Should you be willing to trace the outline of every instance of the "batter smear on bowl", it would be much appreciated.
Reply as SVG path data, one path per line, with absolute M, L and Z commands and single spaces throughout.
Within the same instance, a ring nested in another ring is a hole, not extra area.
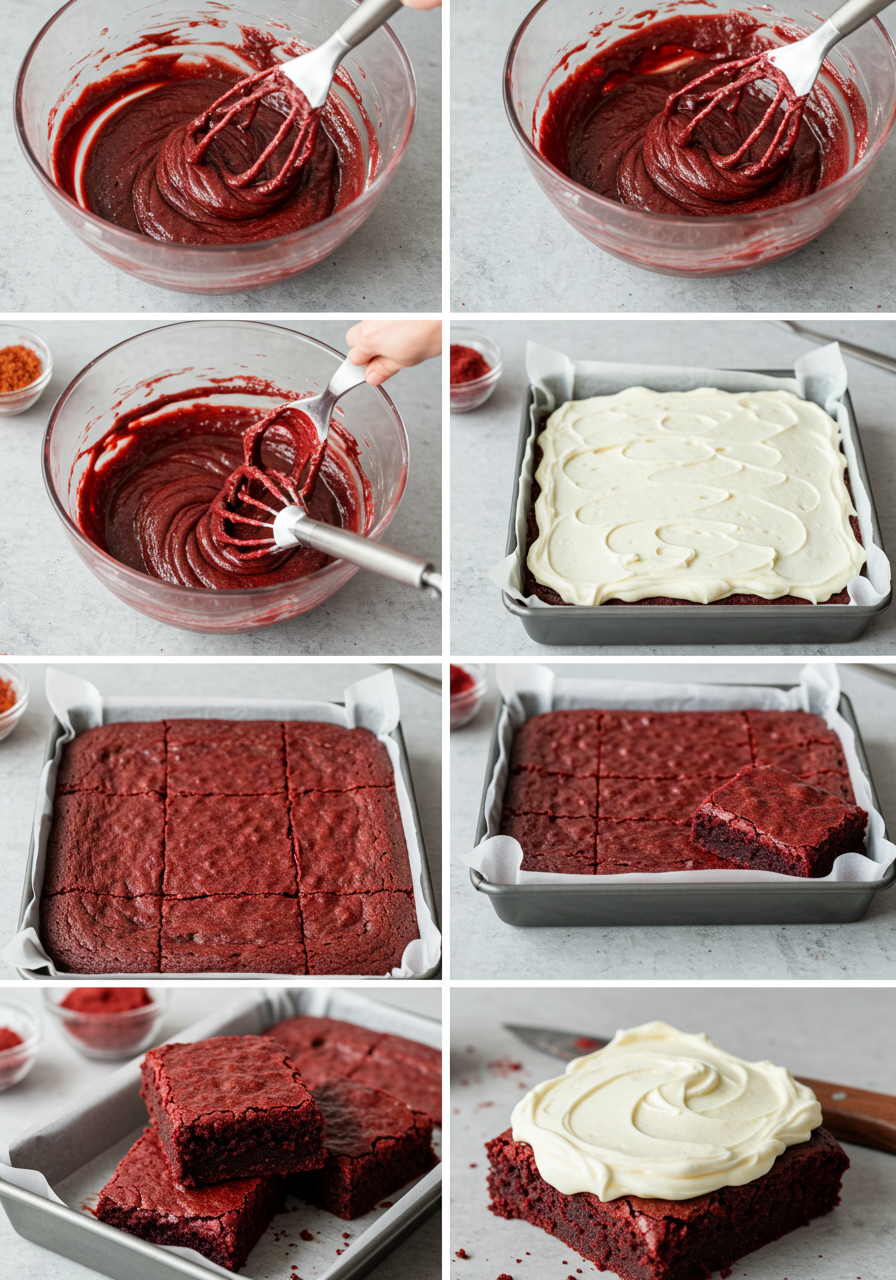
M 298 475 L 320 445 L 310 420 L 294 408 L 263 418 L 257 408 L 211 402 L 215 398 L 242 391 L 294 400 L 296 395 L 255 378 L 236 384 L 224 384 L 162 396 L 138 409 L 123 413 L 101 439 L 78 458 L 83 470 L 78 483 L 78 524 L 88 539 L 116 560 L 149 576 L 186 586 L 219 590 L 253 588 L 302 578 L 331 563 L 332 557 L 303 546 L 275 552 L 257 560 L 245 560 L 221 538 L 213 506 L 245 462 L 244 437 L 249 438 L 256 466 Z M 353 437 L 333 420 L 317 481 L 307 499 L 309 514 L 316 519 L 364 535 L 373 523 L 372 488 L 360 465 L 358 447 Z
M 242 45 L 226 49 L 243 63 L 243 69 L 219 59 L 182 50 L 163 52 L 176 38 L 173 32 L 144 36 L 142 55 L 120 71 L 88 87 L 68 110 L 52 153 L 56 183 L 83 208 L 123 228 L 166 242 L 216 245 L 255 242 L 297 232 L 322 221 L 360 196 L 377 167 L 378 149 L 374 131 L 347 76 L 339 72 L 338 85 L 355 100 L 365 138 L 339 95 L 332 94 L 321 114 L 310 110 L 300 91 L 283 75 L 260 79 L 279 64 L 274 37 L 253 28 L 242 27 Z M 247 100 L 253 89 L 270 89 L 225 120 L 228 109 L 239 104 L 232 90 L 251 75 L 252 82 L 238 100 Z M 293 41 L 287 52 L 301 54 L 305 48 Z
M 570 179 L 603 197 L 650 212 L 701 217 L 746 213 L 787 204 L 807 196 L 841 178 L 864 153 L 867 142 L 867 112 L 854 85 L 836 84 L 848 104 L 849 121 L 828 88 L 819 80 L 809 94 L 788 145 L 774 145 L 786 104 L 779 107 L 749 145 L 773 98 L 766 81 L 757 79 L 700 118 L 714 81 L 693 84 L 719 64 L 749 57 L 773 45 L 758 33 L 759 24 L 746 13 L 731 13 L 724 16 L 676 17 L 652 24 L 613 43 L 579 68 L 552 93 L 540 128 L 538 147 L 545 158 Z M 731 75 L 720 77 L 720 84 L 732 82 Z

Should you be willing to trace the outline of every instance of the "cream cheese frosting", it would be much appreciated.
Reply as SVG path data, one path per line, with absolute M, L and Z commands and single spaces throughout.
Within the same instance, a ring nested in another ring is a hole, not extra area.
M 541 1178 L 566 1195 L 589 1191 L 605 1203 L 625 1195 L 677 1201 L 753 1181 L 766 1173 L 788 1146 L 806 1141 L 822 1121 L 821 1109 L 812 1090 L 794 1080 L 789 1071 L 768 1061 L 748 1062 L 718 1048 L 705 1034 L 686 1034 L 663 1022 L 653 1022 L 618 1032 L 605 1048 L 570 1062 L 564 1075 L 539 1083 L 513 1108 L 512 1137 L 531 1146 Z
M 629 602 L 659 595 L 706 604 L 738 592 L 774 599 L 790 595 L 818 604 L 844 589 L 865 563 L 866 555 L 848 520 L 855 513 L 845 481 L 846 463 L 838 424 L 817 405 L 783 390 L 731 394 L 712 388 L 665 394 L 637 386 L 617 394 L 564 403 L 552 416 L 537 440 L 544 454 L 535 476 L 541 491 L 535 505 L 539 535 L 528 551 L 528 565 L 538 583 L 553 588 L 568 604 L 597 605 L 616 598 Z

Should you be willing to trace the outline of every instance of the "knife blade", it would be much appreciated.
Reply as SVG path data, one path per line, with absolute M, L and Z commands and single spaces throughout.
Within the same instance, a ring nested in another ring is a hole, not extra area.
M 796 1079 L 813 1090 L 821 1106 L 824 1126 L 838 1139 L 896 1155 L 896 1096 L 797 1076 Z M 504 1028 L 529 1047 L 547 1055 L 567 1062 L 604 1047 L 609 1041 L 586 1034 L 577 1034 L 561 1030 L 503 1023 Z

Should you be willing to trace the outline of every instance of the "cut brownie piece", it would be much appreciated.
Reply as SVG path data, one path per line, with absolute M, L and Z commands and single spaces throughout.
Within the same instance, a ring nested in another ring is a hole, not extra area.
M 286 781 L 282 726 L 279 722 L 259 721 L 175 721 L 168 722 L 168 792 L 179 794 L 216 794 L 243 795 L 280 794 L 285 790 Z
M 802 779 L 776 767 L 750 766 L 710 795 L 694 814 L 693 839 L 717 855 L 734 859 L 749 868 L 768 870 L 796 876 L 818 878 L 829 874 L 838 855 L 850 851 L 864 851 L 864 833 L 869 815 L 861 808 L 848 804 L 825 791 L 806 785 Z
M 289 831 L 288 807 L 285 796 L 191 796 L 168 796 L 167 805 L 164 892 L 167 896 L 186 898 L 210 894 L 296 894 L 297 877 Z
M 75 890 L 124 897 L 161 893 L 165 812 L 163 798 L 154 794 L 115 795 L 85 791 L 56 795 L 47 847 L 43 889 L 47 895 Z
M 839 740 L 827 742 L 816 742 L 778 746 L 768 746 L 761 742 L 755 745 L 753 753 L 755 764 L 773 766 L 791 773 L 802 776 L 824 771 L 848 772 L 846 761 Z
M 327 1158 L 322 1170 L 312 1174 L 299 1174 L 290 1179 L 290 1187 L 299 1197 L 344 1219 L 357 1218 L 368 1212 L 385 1196 L 390 1195 L 429 1170 L 436 1162 L 431 1144 L 432 1123 L 429 1118 L 386 1093 L 349 1080 L 333 1080 L 315 1090 L 314 1097 L 325 1118 Z
M 93 791 L 122 795 L 164 791 L 166 776 L 165 728 L 162 722 L 131 722 L 99 726 L 81 733 L 65 746 L 58 771 L 56 792 Z
M 824 771 L 812 774 L 801 775 L 802 781 L 809 785 L 830 793 L 853 805 L 857 803 L 851 781 L 848 773 L 837 771 Z
M 598 824 L 596 874 L 624 874 L 638 872 L 666 872 L 714 869 L 742 869 L 741 865 L 715 851 L 710 852 L 694 843 L 689 825 L 665 821 L 635 820 L 610 821 L 600 820 Z
M 535 813 L 573 817 L 597 817 L 597 778 L 548 773 L 531 769 L 523 769 L 508 776 L 504 797 L 505 812 L 513 814 Z
M 486 1145 L 490 1163 L 489 1186 L 492 1212 L 501 1217 L 523 1219 L 559 1238 L 597 1266 L 626 1280 L 708 1280 L 716 1270 L 725 1275 L 739 1258 L 828 1212 L 838 1204 L 842 1173 L 850 1166 L 846 1154 L 828 1131 L 816 1128 L 809 1141 L 786 1148 L 766 1174 L 746 1184 L 675 1202 L 629 1195 L 604 1203 L 591 1193 L 564 1194 L 549 1185 L 538 1173 L 531 1146 L 513 1140 L 510 1129 Z
M 527 769 L 585 777 L 597 776 L 598 764 L 600 712 L 595 710 L 569 710 L 543 713 L 530 718 L 517 730 L 512 743 L 510 764 L 512 770 Z
M 299 1016 L 284 1021 L 271 1028 L 269 1034 L 286 1048 L 290 1058 L 299 1069 L 305 1082 L 312 1091 L 330 1079 L 347 1077 L 355 1067 L 359 1066 L 377 1042 L 383 1038 L 381 1033 L 340 1020 L 323 1017 Z
M 594 874 L 596 822 L 593 818 L 574 818 L 537 814 L 514 815 L 505 812 L 502 819 L 500 834 L 513 837 L 519 842 L 523 850 L 522 870 L 572 874 Z
M 690 822 L 695 808 L 712 791 L 731 775 L 701 776 L 689 778 L 660 779 L 620 778 L 601 778 L 600 783 L 598 816 L 603 819 L 645 819 Z
M 410 895 L 399 892 L 379 892 L 367 894 L 302 894 L 301 903 L 309 974 L 332 974 L 389 976 L 392 970 L 401 966 L 404 949 L 420 935 L 413 901 Z
M 770 711 L 750 709 L 746 713 L 753 744 L 763 743 L 767 747 L 800 744 L 811 742 L 823 742 L 836 741 L 836 736 L 820 716 L 802 711 Z
M 218 972 L 307 974 L 307 965 L 303 941 L 301 915 L 297 899 L 278 895 L 222 895 L 187 899 L 164 899 L 162 907 L 161 972 Z
M 234 1272 L 241 1269 L 283 1202 L 283 1179 L 277 1175 L 234 1180 L 203 1188 L 189 1190 L 176 1182 L 155 1131 L 149 1127 L 120 1163 L 112 1177 L 100 1193 L 94 1215 L 102 1221 L 156 1244 L 192 1248 L 213 1262 Z
M 435 1071 L 418 1060 L 396 1056 L 387 1042 L 398 1037 L 385 1037 L 360 1064 L 352 1070 L 349 1078 L 372 1088 L 382 1090 L 401 1100 L 413 1109 L 426 1114 L 434 1125 L 442 1125 L 441 1063 Z
M 390 787 L 394 786 L 394 773 L 389 755 L 384 745 L 368 730 L 361 728 L 350 729 L 325 722 L 306 722 L 298 721 L 285 724 L 285 735 L 288 784 L 292 791 L 341 791 L 363 786 Z
M 396 793 L 393 789 L 366 787 L 342 792 L 322 792 L 292 793 L 291 800 L 292 828 L 301 888 L 306 892 L 332 892 L 349 893 L 412 889 L 411 871 Z
M 267 1036 L 222 1036 L 187 1044 L 169 1044 L 148 1051 L 142 1065 L 142 1094 L 154 1122 L 160 1142 L 177 1182 L 193 1188 L 230 1179 L 321 1168 L 324 1157 L 324 1119 L 282 1046 Z
M 134 898 L 113 897 L 89 893 L 71 892 L 43 898 L 41 902 L 41 939 L 46 950 L 58 968 L 63 971 L 88 974 L 125 973 L 159 973 L 159 946 L 161 897 L 148 895 Z
M 729 776 L 753 761 L 743 713 L 695 713 L 641 713 L 637 719 L 625 717 L 631 713 L 616 713 L 601 737 L 601 777 L 675 778 L 704 775 Z

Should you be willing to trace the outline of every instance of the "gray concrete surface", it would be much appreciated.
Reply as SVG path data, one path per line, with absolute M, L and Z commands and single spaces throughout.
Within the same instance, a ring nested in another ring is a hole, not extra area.
M 856 923 L 801 926 L 669 926 L 600 928 L 516 928 L 499 921 L 487 897 L 475 892 L 460 856 L 473 848 L 492 723 L 499 700 L 493 666 L 489 669 L 489 693 L 473 722 L 451 734 L 451 979 L 517 979 L 594 980 L 715 980 L 750 983 L 759 980 L 893 980 L 896 976 L 896 888 L 877 894 L 865 917 Z M 896 689 L 846 664 L 840 664 L 841 684 L 853 703 L 888 830 L 896 833 Z M 797 683 L 801 664 L 772 663 L 683 663 L 567 664 L 554 668 L 566 676 L 745 683 Z
M 533 6 L 532 0 L 452 0 L 451 161 L 452 201 L 452 310 L 459 313 L 500 312 L 833 311 L 896 311 L 896 242 L 892 210 L 896 204 L 896 145 L 892 137 L 858 197 L 822 235 L 790 257 L 752 273 L 703 280 L 668 277 L 643 270 L 609 256 L 575 231 L 552 205 L 531 174 L 505 116 L 502 95 L 503 62 L 515 31 Z M 880 18 L 891 34 L 896 32 L 896 18 L 892 9 Z M 837 0 L 823 0 L 815 7 L 823 16 L 833 12 Z
M 374 665 L 301 663 L 279 664 L 78 663 L 62 662 L 52 665 L 94 682 L 104 696 L 157 694 L 262 697 L 284 696 L 341 701 L 346 685 L 377 672 Z M 30 706 L 12 734 L 0 743 L 0 947 L 16 933 L 30 833 L 51 713 L 44 694 L 46 663 L 22 662 L 21 667 L 29 683 Z M 402 724 L 436 897 L 441 911 L 442 876 L 441 761 L 441 699 L 424 687 L 397 675 Z M 0 979 L 15 979 L 15 970 L 0 958 Z M 436 665 L 420 668 L 438 677 L 442 669 Z
M 517 655 L 608 654 L 633 652 L 624 648 L 553 648 L 530 641 L 520 621 L 505 611 L 499 590 L 485 575 L 504 557 L 522 407 L 526 387 L 525 352 L 528 338 L 564 351 L 574 359 L 683 364 L 725 368 L 770 369 L 791 367 L 794 358 L 813 347 L 807 340 L 784 332 L 765 320 L 641 320 L 626 318 L 615 321 L 567 320 L 495 321 L 470 320 L 474 326 L 490 334 L 502 347 L 504 373 L 491 399 L 479 411 L 451 417 L 451 652 L 456 655 Z M 893 413 L 896 376 L 848 355 L 849 383 L 886 548 L 896 555 L 896 424 Z M 673 654 L 881 654 L 896 654 L 896 608 L 878 615 L 861 638 L 847 645 L 779 646 L 640 646 L 638 656 Z M 808 319 L 808 326 L 834 338 L 841 338 L 896 356 L 896 322 Z
M 705 1031 L 720 1047 L 749 1060 L 768 1059 L 806 1077 L 889 1093 L 893 1089 L 894 999 L 893 990 L 714 990 L 670 987 L 620 990 L 552 987 L 550 991 L 522 986 L 516 989 L 451 991 L 451 1229 L 450 1234 L 451 1280 L 494 1280 L 495 1274 L 511 1274 L 515 1280 L 595 1276 L 595 1268 L 564 1244 L 527 1223 L 500 1219 L 489 1212 L 486 1186 L 487 1160 L 482 1144 L 505 1130 L 522 1090 L 562 1072 L 562 1062 L 523 1046 L 502 1024 L 534 1024 L 600 1037 L 658 1018 L 689 1032 Z M 896 1160 L 888 1153 L 846 1143 L 851 1168 L 844 1174 L 841 1204 L 832 1213 L 739 1260 L 732 1274 L 755 1280 L 891 1280 L 896 1239 L 892 1205 L 896 1189 Z M 470 1260 L 455 1263 L 454 1253 L 463 1247 Z
M 0 651 L 10 654 L 282 656 L 286 655 L 441 654 L 441 610 L 438 602 L 374 575 L 361 573 L 315 611 L 266 629 L 233 636 L 214 636 L 184 631 L 159 623 L 121 603 L 93 576 L 72 549 L 46 495 L 41 475 L 41 450 L 46 423 L 57 397 L 87 362 L 121 340 L 155 326 L 156 316 L 142 321 L 70 320 L 30 322 L 51 347 L 55 365 L 50 385 L 32 410 L 16 417 L 0 419 L 0 452 L 8 481 L 0 521 Z M 407 489 L 385 540 L 392 546 L 441 561 L 441 362 L 430 361 L 396 377 L 387 385 L 409 433 L 411 459 Z M 347 321 L 303 321 L 288 317 L 288 325 L 343 350 Z
M 4 0 L 4 37 L 0 51 L 0 93 L 6 106 L 0 118 L 0 189 L 5 193 L 0 209 L 0 311 L 77 312 L 413 311 L 438 311 L 441 306 L 442 264 L 441 241 L 441 14 L 400 11 L 391 24 L 411 60 L 417 82 L 418 112 L 414 133 L 396 175 L 367 222 L 334 254 L 304 274 L 262 290 L 215 296 L 184 294 L 148 285 L 108 264 L 83 245 L 52 209 L 21 151 L 14 132 L 11 102 L 20 64 L 39 30 L 60 6 L 60 0 Z
M 63 1036 L 55 1022 L 44 1018 L 45 1036 L 38 1060 L 22 1084 L 0 1095 L 0 1139 L 5 1143 L 95 1087 L 120 1066 L 120 1062 L 99 1062 L 86 1059 Z M 63 1256 L 51 1253 L 14 1233 L 5 1213 L 0 1212 L 0 1250 L 4 1259 L 4 1274 L 20 1280 L 45 1280 L 49 1270 L 56 1280 L 86 1280 L 99 1274 Z M 441 1216 L 437 1213 L 370 1274 L 376 1280 L 438 1280 L 440 1269 Z M 230 1003 L 243 989 L 238 987 L 197 983 L 189 988 L 180 987 L 172 992 L 170 1005 L 157 1043 L 175 1040 L 186 1027 Z M 437 1019 L 441 1018 L 441 991 L 364 989 L 364 993 L 379 1001 Z M 42 992 L 33 988 L 11 991 L 0 987 L 0 1004 L 6 996 L 40 1011 L 43 1003 Z

